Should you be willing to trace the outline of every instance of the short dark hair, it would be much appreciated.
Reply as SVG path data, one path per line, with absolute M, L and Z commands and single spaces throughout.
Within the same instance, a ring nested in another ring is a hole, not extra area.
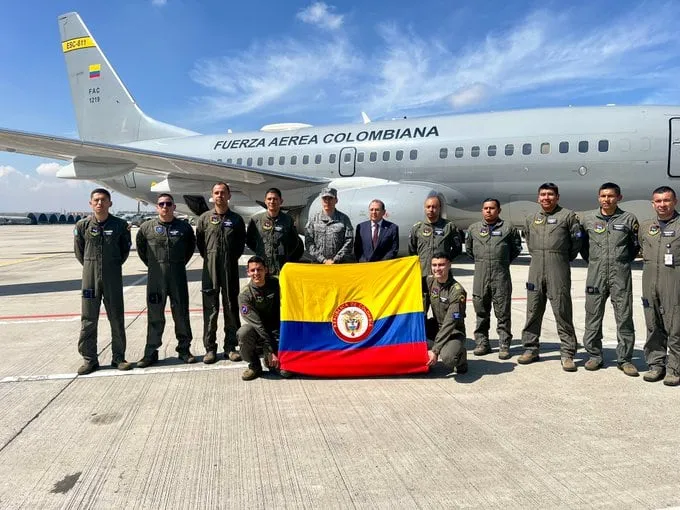
M 158 195 L 157 200 L 157 201 L 162 197 L 168 197 L 174 204 L 174 197 L 169 193 L 162 193 Z
M 621 195 L 621 190 L 620 186 L 612 182 L 607 182 L 602 184 L 599 188 L 598 193 L 599 195 L 599 192 L 606 189 L 610 189 L 614 190 L 617 195 Z
M 111 200 L 111 194 L 107 189 L 103 188 L 97 188 L 93 190 L 92 190 L 90 195 L 90 199 L 96 194 L 102 194 L 106 195 L 109 200 Z
M 541 184 L 538 189 L 539 194 L 541 190 L 549 190 L 553 191 L 556 195 L 559 195 L 559 189 L 557 185 L 555 183 L 551 182 L 548 182 Z
M 445 259 L 450 262 L 451 261 L 451 257 L 447 253 L 440 251 L 439 252 L 435 252 L 432 257 L 432 259 Z
M 374 199 L 369 203 L 369 207 L 371 203 L 376 203 L 380 204 L 382 210 L 384 211 L 385 209 L 385 205 L 383 201 L 379 199 Z
M 657 188 L 653 191 L 652 195 L 666 193 L 671 193 L 674 199 L 676 198 L 676 194 L 674 189 L 668 186 L 663 185 Z
M 434 191 L 431 191 L 427 196 L 425 201 L 426 201 L 432 198 L 436 198 L 438 201 L 441 210 L 441 208 L 443 208 L 442 200 L 440 194 Z
M 266 261 L 261 257 L 257 255 L 254 255 L 249 258 L 247 262 L 246 267 L 247 267 L 252 263 L 259 263 L 263 265 L 265 267 L 267 267 Z
M 275 187 L 270 187 L 265 193 L 265 198 L 269 193 L 273 193 L 275 194 L 281 199 L 282 199 L 282 195 L 281 190 Z
M 230 192 L 230 188 L 228 184 L 225 182 L 221 181 L 216 183 L 212 186 L 211 191 L 217 186 L 222 186 L 226 187 L 227 191 Z
M 501 205 L 499 200 L 495 198 L 487 198 L 482 201 L 482 205 L 487 202 L 494 202 L 499 209 L 500 209 Z

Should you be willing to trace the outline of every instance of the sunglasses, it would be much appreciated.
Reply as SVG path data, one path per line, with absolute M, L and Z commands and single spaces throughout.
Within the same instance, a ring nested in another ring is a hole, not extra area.
M 171 202 L 161 202 L 157 203 L 157 205 L 162 208 L 164 207 L 168 207 L 168 208 L 173 206 L 173 203 Z

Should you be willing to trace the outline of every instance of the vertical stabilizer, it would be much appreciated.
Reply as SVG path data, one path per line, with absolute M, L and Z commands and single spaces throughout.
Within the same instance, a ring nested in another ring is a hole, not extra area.
M 142 140 L 193 135 L 198 133 L 157 121 L 145 115 L 140 109 L 113 69 L 80 17 L 77 13 L 67 13 L 58 18 L 61 38 L 76 116 L 79 134 L 81 140 L 118 144 Z

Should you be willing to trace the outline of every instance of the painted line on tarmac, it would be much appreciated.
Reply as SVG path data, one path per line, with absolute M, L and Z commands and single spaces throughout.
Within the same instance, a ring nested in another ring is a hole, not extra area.
M 208 365 L 198 362 L 198 363 L 166 367 L 160 366 L 144 368 L 143 369 L 137 368 L 127 371 L 122 371 L 112 368 L 109 369 L 105 367 L 87 375 L 80 376 L 75 373 L 19 376 L 8 376 L 0 379 L 0 383 L 34 382 L 82 379 L 101 378 L 127 376 L 139 376 L 155 374 L 166 374 L 192 372 L 244 369 L 248 365 L 244 362 Z
M 33 257 L 29 257 L 18 259 L 13 259 L 5 261 L 0 262 L 0 267 L 4 267 L 6 266 L 18 264 L 26 262 L 30 262 L 34 261 L 47 259 L 54 258 L 62 254 L 53 254 L 51 255 L 37 256 Z
M 20 316 L 16 316 L 0 317 L 0 325 L 19 324 L 34 324 L 43 323 L 66 322 L 71 322 L 80 321 L 81 314 L 71 314 L 42 315 Z M 148 313 L 146 309 L 137 311 L 125 312 L 126 317 L 127 315 L 137 317 Z M 202 309 L 190 309 L 190 316 L 202 316 Z M 106 319 L 106 313 L 100 313 L 100 320 Z M 166 309 L 166 314 L 171 314 L 171 308 Z

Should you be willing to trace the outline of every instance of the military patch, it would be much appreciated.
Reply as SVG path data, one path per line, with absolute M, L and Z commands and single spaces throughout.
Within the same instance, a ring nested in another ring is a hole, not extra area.
M 604 223 L 600 222 L 596 222 L 593 227 L 594 232 L 600 234 L 598 233 L 603 233 L 606 229 L 606 227 Z
M 623 231 L 627 228 L 626 227 L 624 224 L 614 224 L 613 227 L 614 230 L 619 231 Z
M 439 300 L 442 303 L 448 303 L 449 301 L 447 297 L 443 296 L 440 295 Z
M 254 298 L 257 303 L 260 303 L 264 302 L 264 297 L 260 295 L 255 295 Z
M 422 229 L 422 235 L 425 236 L 431 236 L 432 234 L 432 229 L 428 227 L 426 227 Z
M 174 229 L 173 230 L 169 230 L 169 235 L 174 237 L 182 235 L 180 234 L 182 233 L 178 230 Z
M 431 296 L 431 298 L 435 299 L 439 297 L 439 295 L 440 289 L 436 287 L 433 287 L 430 294 Z
M 105 230 L 103 230 L 103 234 L 106 236 L 112 236 L 113 232 L 113 230 L 109 229 Z
M 234 227 L 233 226 L 233 222 L 230 220 L 224 220 L 222 224 L 223 224 L 223 227 L 228 228 Z
M 264 220 L 262 225 L 264 230 L 271 230 L 273 226 L 271 220 L 267 219 L 265 220 Z
M 635 223 L 633 227 L 633 231 L 636 232 L 637 232 L 639 228 L 639 224 L 637 223 Z
M 165 228 L 161 225 L 157 225 L 155 228 L 155 232 L 159 234 L 164 234 L 165 232 Z
M 439 228 L 435 228 L 437 229 L 434 229 L 434 235 L 439 236 L 445 235 L 444 234 L 444 229 Z
M 83 288 L 82 293 L 83 298 L 90 299 L 94 298 L 96 297 L 95 290 L 93 289 L 84 289 Z
M 491 231 L 491 236 L 502 236 L 502 231 L 500 230 L 495 230 Z
M 541 215 L 540 215 L 536 217 L 535 216 L 534 223 L 538 225 L 545 223 L 545 217 Z
M 283 231 L 283 227 L 279 225 L 276 225 L 274 228 L 275 231 L 277 232 L 281 232 Z
M 462 295 L 459 300 L 462 304 L 463 303 L 467 300 L 466 299 L 465 295 Z
M 534 291 L 535 289 L 535 284 L 527 282 L 526 283 L 526 290 L 530 291 Z
M 557 224 L 557 218 L 553 217 L 549 218 L 547 220 L 548 225 L 549 224 Z
M 78 237 L 76 236 L 80 235 L 78 233 L 78 229 L 76 228 L 74 228 L 73 232 L 74 236 Z
M 220 223 L 220 219 L 219 216 L 215 215 L 212 215 L 210 218 L 210 223 L 214 225 L 216 225 Z
M 658 225 L 654 224 L 652 225 L 650 225 L 648 233 L 650 234 L 648 235 L 656 235 L 659 233 L 660 229 L 660 228 Z
M 600 293 L 598 287 L 588 286 L 586 288 L 586 293 L 591 295 L 598 294 Z
M 642 304 L 644 308 L 648 308 L 650 307 L 649 300 L 643 297 L 640 299 L 642 300 Z
M 452 314 L 452 318 L 455 320 L 460 320 L 461 318 L 461 313 L 459 312 L 453 312 Z
M 673 230 L 668 231 L 664 230 L 662 233 L 662 237 L 675 237 L 675 231 Z
M 100 235 L 101 229 L 97 226 L 91 226 L 89 232 L 91 236 L 95 237 Z
M 481 227 L 480 230 L 480 236 L 482 236 L 484 237 L 489 235 L 489 228 L 487 227 Z
M 249 311 L 249 307 L 246 305 L 242 305 L 241 309 L 240 310 L 242 315 L 246 315 Z

